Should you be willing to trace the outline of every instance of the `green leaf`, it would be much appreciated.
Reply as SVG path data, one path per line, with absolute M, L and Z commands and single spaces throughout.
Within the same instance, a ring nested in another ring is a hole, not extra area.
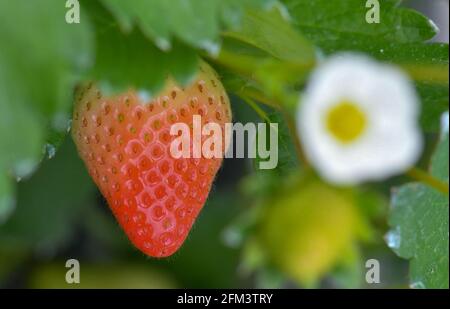
M 412 288 L 449 288 L 449 282 L 449 205 L 449 197 L 423 184 L 411 183 L 401 187 L 392 194 L 392 210 L 388 221 L 392 229 L 387 235 L 387 244 L 401 257 L 410 260 L 410 280 Z M 433 157 L 430 171 L 432 175 L 448 183 L 449 171 L 449 136 L 447 130 Z
M 173 37 L 181 40 L 190 46 L 216 53 L 219 48 L 219 34 L 223 26 L 238 27 L 243 11 L 247 8 L 268 8 L 277 1 L 273 0 L 205 0 L 155 0 L 151 1 L 139 0 L 132 1 L 112 0 L 100 0 L 104 5 L 111 11 L 118 20 L 124 32 L 131 32 L 135 23 L 139 25 L 145 35 L 152 40 L 157 46 L 163 50 L 171 49 Z
M 185 84 L 191 80 L 196 72 L 198 60 L 195 50 L 175 40 L 171 50 L 166 52 L 160 50 L 147 39 L 138 28 L 126 34 L 121 32 L 119 28 L 114 22 L 108 12 L 95 2 L 86 2 L 85 6 L 95 22 L 95 34 L 97 46 L 96 55 L 97 60 L 91 74 L 94 79 L 101 81 L 105 89 L 117 91 L 130 87 L 140 90 L 148 91 L 150 95 L 155 94 L 164 84 L 169 75 L 175 77 L 180 83 Z
M 282 0 L 286 5 L 296 24 L 302 31 L 306 35 L 314 41 L 320 43 L 329 41 L 336 42 L 338 44 L 342 42 L 343 38 L 356 40 L 360 39 L 381 40 L 401 43 L 414 42 L 420 42 L 430 39 L 436 34 L 437 30 L 434 24 L 424 16 L 415 11 L 409 9 L 398 7 L 400 0 L 380 0 L 380 23 L 375 23 L 369 24 L 366 20 L 366 15 L 369 10 L 365 5 L 366 0 L 317 0 L 313 1 L 305 0 Z
M 312 45 L 283 18 L 277 10 L 273 10 L 269 12 L 259 11 L 249 11 L 243 19 L 242 26 L 238 31 L 232 31 L 224 32 L 224 36 L 238 40 L 265 52 L 275 58 L 300 64 L 309 64 L 314 61 L 314 49 Z
M 221 64 L 238 73 L 251 78 L 260 83 L 263 88 L 271 95 L 278 92 L 282 84 L 286 82 L 299 82 L 315 64 L 315 51 L 313 45 L 300 34 L 281 14 L 279 10 L 263 11 L 247 11 L 243 18 L 242 26 L 239 30 L 223 32 L 224 44 L 217 61 Z
M 12 215 L 0 228 L 0 242 L 4 241 L 27 246 L 46 245 L 51 246 L 63 243 L 71 233 L 72 225 L 81 208 L 87 206 L 86 201 L 87 196 L 93 192 L 94 186 L 82 162 L 78 157 L 75 147 L 71 139 L 67 138 L 53 159 L 45 161 L 37 172 L 28 180 L 19 183 L 16 211 Z
M 420 122 L 422 127 L 425 131 L 430 132 L 437 132 L 439 129 L 439 121 L 437 121 L 444 111 L 445 112 L 449 107 L 449 89 L 448 85 L 444 86 L 426 83 L 419 83 L 415 86 L 422 100 L 422 110 Z
M 91 57 L 91 38 L 89 34 L 89 20 L 83 15 L 82 23 L 70 25 L 65 22 L 66 7 L 59 0 L 37 0 L 32 3 L 26 0 L 0 1 L 0 40 L 2 44 L 0 51 L 0 176 L 0 199 L 2 203 L 0 217 L 11 210 L 11 194 L 14 190 L 8 175 L 19 178 L 27 176 L 34 171 L 42 156 L 42 151 L 48 130 L 65 132 L 71 102 L 72 88 L 77 78 L 90 63 Z

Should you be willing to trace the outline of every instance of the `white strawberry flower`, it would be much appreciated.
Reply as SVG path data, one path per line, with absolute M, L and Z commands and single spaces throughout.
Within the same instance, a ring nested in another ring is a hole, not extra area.
M 379 180 L 404 172 L 416 162 L 422 150 L 422 136 L 418 125 L 419 103 L 414 89 L 408 78 L 401 72 L 393 67 L 376 62 L 364 56 L 353 54 L 342 54 L 333 57 L 326 61 L 313 73 L 309 84 L 302 99 L 298 113 L 298 130 L 307 157 L 321 175 L 329 181 L 338 184 L 356 184 L 364 181 Z

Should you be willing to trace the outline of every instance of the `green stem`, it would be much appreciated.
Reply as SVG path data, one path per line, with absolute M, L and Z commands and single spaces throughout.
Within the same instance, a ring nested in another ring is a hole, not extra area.
M 259 115 L 259 117 L 265 121 L 270 124 L 271 121 L 270 120 L 266 113 L 258 106 L 258 104 L 251 99 L 245 96 L 240 97 Z
M 266 105 L 274 109 L 280 109 L 280 108 L 279 104 L 268 98 L 263 94 L 259 91 L 247 88 L 236 91 L 235 90 L 235 94 L 239 96 L 239 97 L 251 99 L 257 101 Z
M 406 175 L 413 179 L 421 182 L 424 183 L 437 190 L 444 194 L 449 195 L 449 188 L 448 184 L 444 182 L 437 179 L 428 173 L 418 168 L 415 167 L 406 172 Z

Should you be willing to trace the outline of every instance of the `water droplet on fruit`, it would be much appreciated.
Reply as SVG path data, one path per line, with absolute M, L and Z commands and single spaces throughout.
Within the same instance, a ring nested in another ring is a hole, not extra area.
M 152 96 L 150 91 L 144 90 L 140 90 L 137 92 L 137 96 L 140 102 L 141 103 L 145 103 L 150 101 Z

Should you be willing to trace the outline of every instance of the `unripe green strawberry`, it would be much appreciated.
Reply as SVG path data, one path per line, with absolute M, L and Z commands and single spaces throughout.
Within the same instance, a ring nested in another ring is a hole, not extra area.
M 262 247 L 266 248 L 269 257 L 274 264 L 289 276 L 299 282 L 308 286 L 317 280 L 336 265 L 348 251 L 357 237 L 359 226 L 359 217 L 352 198 L 338 190 L 317 181 L 303 184 L 297 190 L 276 200 L 268 206 L 262 221 L 260 239 Z
M 207 64 L 202 64 L 196 81 L 184 89 L 171 80 L 167 81 L 163 91 L 149 102 L 143 101 L 136 91 L 131 90 L 120 95 L 105 97 L 95 85 L 90 85 L 81 89 L 77 97 L 73 116 L 72 133 L 80 155 L 86 165 L 91 176 L 105 198 L 119 223 L 133 244 L 146 254 L 155 257 L 164 257 L 173 254 L 183 243 L 206 200 L 215 176 L 222 162 L 222 158 L 193 158 L 191 146 L 190 157 L 175 159 L 170 151 L 171 143 L 176 137 L 169 134 L 172 124 L 181 122 L 188 125 L 193 136 L 193 115 L 200 115 L 202 127 L 205 123 L 215 122 L 221 125 L 224 139 L 224 124 L 232 121 L 229 100 L 225 91 L 215 72 Z M 207 138 L 203 135 L 202 142 Z

